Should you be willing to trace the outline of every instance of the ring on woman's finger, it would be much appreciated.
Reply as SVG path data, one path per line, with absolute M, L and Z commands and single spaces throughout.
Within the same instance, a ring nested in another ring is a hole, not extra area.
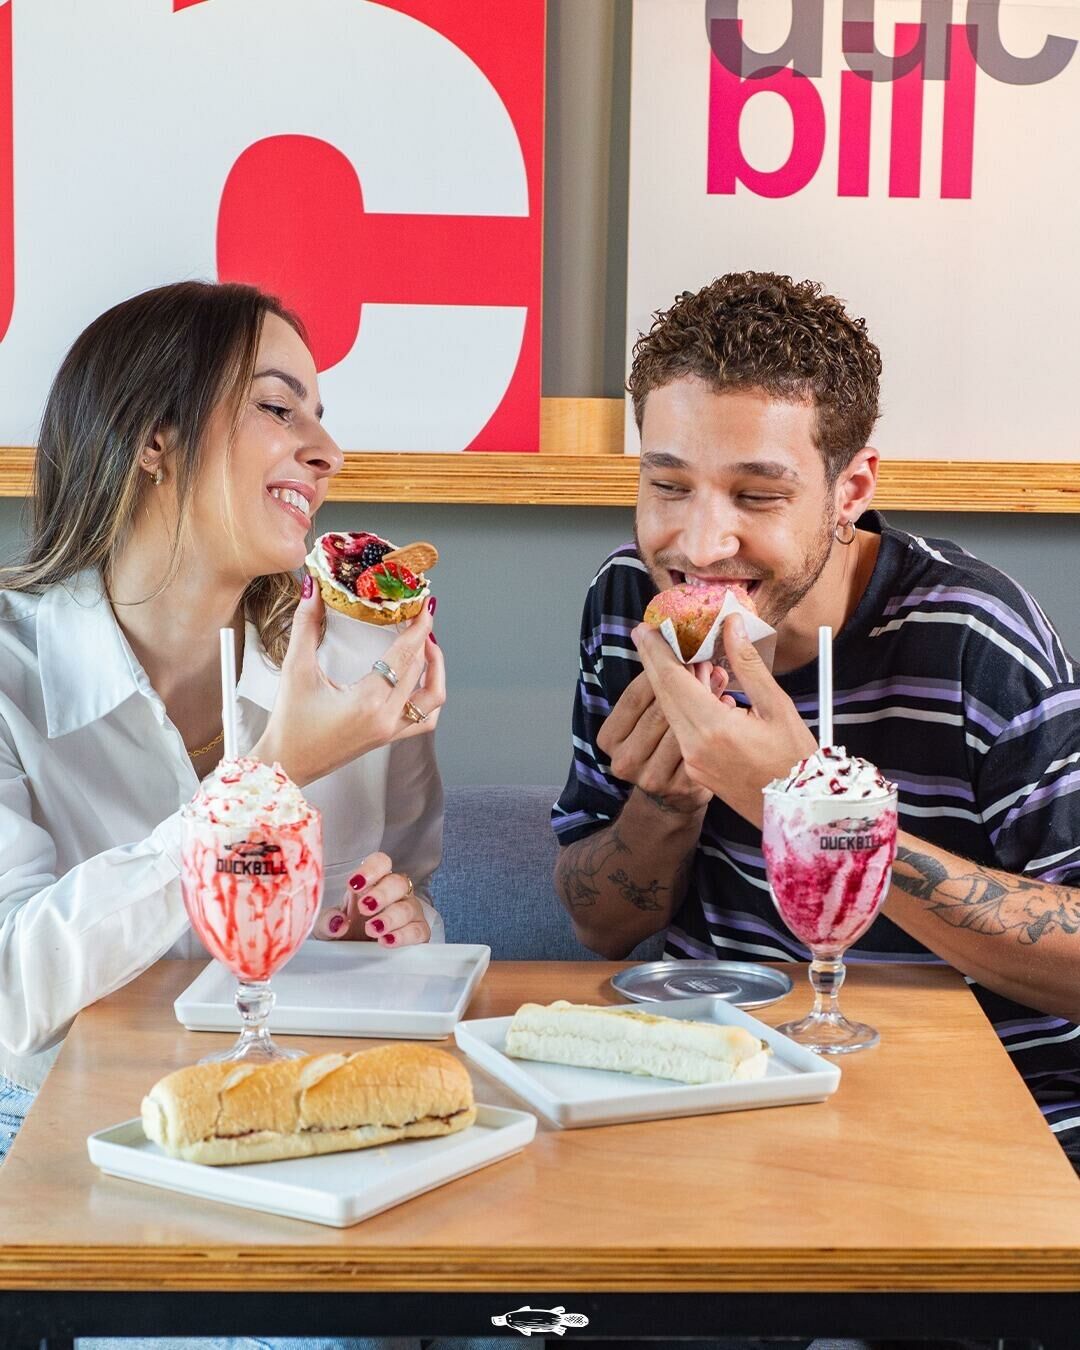
M 417 724 L 425 722 L 428 718 L 429 714 L 425 713 L 410 700 L 405 703 L 403 710 L 403 715 L 410 721 Z
M 411 896 L 414 892 L 414 885 L 411 877 L 407 875 L 404 875 L 407 885 L 405 896 Z
M 391 687 L 395 687 L 398 683 L 398 676 L 396 671 L 380 658 L 372 664 L 372 670 L 380 675 L 389 683 Z

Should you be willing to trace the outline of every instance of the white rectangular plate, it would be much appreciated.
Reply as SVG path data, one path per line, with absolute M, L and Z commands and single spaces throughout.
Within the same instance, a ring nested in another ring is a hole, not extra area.
M 535 1136 L 536 1117 L 521 1111 L 478 1105 L 477 1123 L 462 1132 L 439 1138 L 414 1140 L 361 1150 L 265 1163 L 213 1167 L 170 1158 L 145 1137 L 140 1119 L 131 1120 L 92 1135 L 87 1140 L 90 1159 L 106 1174 L 228 1204 L 335 1227 L 346 1227 L 524 1149 Z
M 491 948 L 481 944 L 423 944 L 394 951 L 369 943 L 309 940 L 289 963 L 271 978 L 276 1000 L 269 1022 L 271 1033 L 358 1036 L 417 1039 L 444 1039 L 452 1035 L 488 966 Z M 214 960 L 174 1002 L 176 1017 L 186 1029 L 197 1031 L 239 1031 L 240 1023 L 233 1001 L 238 981 L 226 968 Z
M 835 1091 L 840 1082 L 840 1067 L 815 1055 L 741 1010 L 714 998 L 706 997 L 665 1004 L 661 1016 L 744 1027 L 773 1049 L 765 1078 L 756 1081 L 689 1085 L 667 1080 L 511 1058 L 504 1053 L 505 1035 L 513 1018 L 507 1017 L 462 1022 L 454 1032 L 458 1046 L 477 1064 L 562 1129 L 821 1101 Z M 637 1003 L 624 1011 L 643 1010 Z

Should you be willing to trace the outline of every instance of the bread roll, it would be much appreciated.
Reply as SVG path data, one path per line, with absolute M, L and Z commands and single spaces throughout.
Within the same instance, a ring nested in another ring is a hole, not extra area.
M 577 1005 L 561 1000 L 550 1005 L 524 1004 L 515 1015 L 505 1041 L 506 1053 L 512 1057 L 663 1078 L 694 1084 L 750 1080 L 764 1077 L 770 1051 L 764 1043 L 743 1028 L 668 1018 L 639 1010 Z
M 144 1134 L 172 1157 L 212 1165 L 258 1162 L 369 1147 L 411 1138 L 446 1135 L 467 1128 L 476 1118 L 470 1077 L 460 1062 L 445 1052 L 426 1045 L 404 1043 L 347 1054 L 334 1053 L 264 1064 L 210 1063 L 182 1069 L 162 1078 L 142 1101 Z

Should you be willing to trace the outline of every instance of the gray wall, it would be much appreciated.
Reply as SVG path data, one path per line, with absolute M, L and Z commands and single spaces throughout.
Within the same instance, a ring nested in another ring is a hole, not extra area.
M 604 508 L 455 507 L 426 505 L 365 507 L 359 504 L 331 504 L 320 514 L 320 530 L 366 528 L 401 542 L 429 537 L 443 552 L 436 576 L 439 601 L 436 631 L 447 657 L 451 697 L 438 733 L 445 779 L 449 784 L 560 783 L 568 766 L 569 722 L 581 605 L 588 582 L 607 551 L 631 536 L 631 512 Z M 545 250 L 544 393 L 563 396 L 616 395 L 621 391 L 624 357 L 629 6 L 627 0 L 549 0 L 549 47 Z M 1080 651 L 1080 619 L 1075 578 L 1080 517 L 895 514 L 892 522 L 918 533 L 951 538 L 1013 575 L 1040 599 L 1073 651 Z M 18 546 L 21 503 L 0 500 L 0 556 L 9 557 Z M 489 599 L 495 587 L 509 598 L 498 607 Z M 739 261 L 717 257 L 718 273 Z

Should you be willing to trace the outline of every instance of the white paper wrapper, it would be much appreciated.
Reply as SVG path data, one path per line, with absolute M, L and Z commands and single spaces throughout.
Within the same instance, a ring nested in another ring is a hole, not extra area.
M 728 591 L 717 616 L 697 651 L 684 664 L 691 665 L 707 662 L 722 664 L 727 669 L 721 630 L 724 622 L 731 613 L 738 612 L 743 616 L 747 634 L 767 668 L 772 671 L 776 642 L 776 630 L 740 604 L 732 592 Z M 674 625 L 670 619 L 665 619 L 658 629 L 678 658 L 683 659 Z M 729 688 L 736 691 L 742 687 L 729 671 Z

